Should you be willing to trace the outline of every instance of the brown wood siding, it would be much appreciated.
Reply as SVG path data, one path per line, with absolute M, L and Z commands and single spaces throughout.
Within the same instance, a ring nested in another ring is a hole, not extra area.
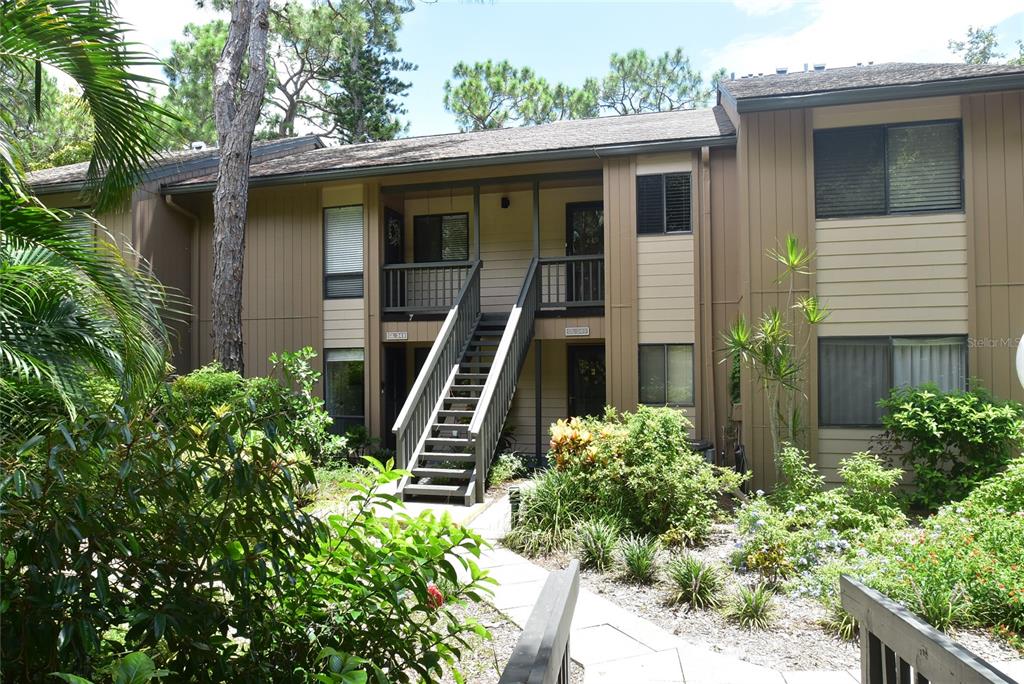
M 371 436 L 380 438 L 390 426 L 385 427 L 382 406 L 383 382 L 383 357 L 381 343 L 380 309 L 381 305 L 380 292 L 381 283 L 380 274 L 383 257 L 383 215 L 380 188 L 376 182 L 368 182 L 363 185 L 364 225 L 364 305 L 366 341 L 364 354 L 365 396 L 366 415 L 365 423 Z M 322 254 L 322 244 L 318 253 Z
M 322 222 L 318 189 L 314 186 L 291 186 L 280 188 L 255 189 L 250 192 L 243 283 L 243 338 L 246 375 L 265 375 L 270 369 L 266 359 L 271 353 L 311 346 L 318 352 L 315 368 L 322 369 L 323 330 L 322 267 Z M 211 316 L 212 250 L 213 217 L 210 196 L 206 195 L 198 211 L 200 218 L 198 295 L 194 303 L 199 323 L 199 364 L 208 363 L 212 358 Z
M 638 402 L 638 343 L 637 284 L 636 185 L 636 160 L 631 158 L 605 160 L 604 174 L 605 240 L 606 295 L 605 310 L 607 323 L 606 348 L 606 370 L 608 403 L 621 411 L 633 411 Z
M 806 247 L 814 249 L 812 193 L 812 160 L 810 112 L 802 109 L 743 115 L 738 152 L 740 158 L 742 203 L 740 221 L 742 236 L 741 252 L 744 293 L 740 311 L 753 323 L 771 307 L 784 306 L 785 290 L 776 282 L 781 267 L 766 257 L 766 251 L 783 245 L 788 234 L 795 234 Z M 744 418 L 743 433 L 748 465 L 753 471 L 753 486 L 769 489 L 776 480 L 766 406 L 749 372 L 743 371 Z M 814 420 L 815 383 L 808 383 L 803 415 Z M 812 288 L 808 278 L 802 276 L 797 283 L 798 294 L 806 294 Z M 809 377 L 814 377 L 816 344 L 812 341 Z M 815 444 L 815 436 L 812 428 L 806 443 Z
M 969 237 L 969 366 L 971 376 L 978 378 L 999 397 L 1024 401 L 1024 389 L 1017 380 L 1014 360 L 1015 346 L 1024 332 L 1024 132 L 1024 91 L 965 96 L 963 100 L 966 205 Z

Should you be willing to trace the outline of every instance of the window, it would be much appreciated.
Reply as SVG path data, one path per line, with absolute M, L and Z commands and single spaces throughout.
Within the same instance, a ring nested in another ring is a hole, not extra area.
M 819 424 L 823 426 L 881 426 L 883 412 L 877 402 L 886 397 L 893 387 L 932 384 L 944 391 L 960 391 L 966 389 L 966 340 L 962 337 L 914 337 L 900 338 L 878 337 L 859 337 L 855 338 L 822 338 L 819 343 Z
M 637 234 L 652 234 L 692 232 L 691 201 L 691 173 L 679 173 L 637 176 Z
M 639 374 L 640 378 L 639 399 L 641 404 L 680 406 L 690 406 L 694 404 L 693 344 L 640 344 L 639 359 Z
M 325 371 L 324 376 L 326 409 L 334 420 L 334 431 L 342 433 L 352 426 L 364 424 L 364 350 L 359 348 L 325 350 Z
M 362 205 L 328 208 L 324 210 L 324 295 L 325 299 L 346 298 L 359 298 L 363 296 L 363 216 Z
M 468 213 L 454 214 L 420 215 L 414 217 L 414 262 L 425 263 L 447 261 L 468 261 L 469 235 Z
M 959 122 L 930 122 L 921 124 L 907 124 L 819 130 L 814 135 L 816 214 L 818 218 L 877 215 L 920 212 L 959 211 L 963 208 L 961 130 Z

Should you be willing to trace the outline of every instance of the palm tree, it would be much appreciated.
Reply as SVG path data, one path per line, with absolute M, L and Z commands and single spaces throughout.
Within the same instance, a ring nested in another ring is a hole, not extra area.
M 105 0 L 0 0 L 0 313 L 0 442 L 11 445 L 49 426 L 57 415 L 73 416 L 90 394 L 88 386 L 94 378 L 115 380 L 120 390 L 118 399 L 130 406 L 148 395 L 164 375 L 169 348 L 168 333 L 161 314 L 166 315 L 167 295 L 156 280 L 129 266 L 102 227 L 85 214 L 47 209 L 25 189 L 18 142 L 11 136 L 13 105 L 19 95 L 11 89 L 18 83 L 34 83 L 34 108 L 40 108 L 42 64 L 58 69 L 76 81 L 95 124 L 95 135 L 87 194 L 97 211 L 118 206 L 124 201 L 157 150 L 159 129 L 164 126 L 165 113 L 150 101 L 142 87 L 152 81 L 131 71 L 154 60 L 124 41 L 124 29 Z

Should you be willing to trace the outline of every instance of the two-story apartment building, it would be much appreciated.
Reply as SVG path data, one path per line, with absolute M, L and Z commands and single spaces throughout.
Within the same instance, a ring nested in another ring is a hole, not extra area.
M 955 389 L 975 379 L 1003 398 L 1024 399 L 1012 379 L 1012 341 L 1024 331 L 1024 68 L 995 66 L 888 64 L 724 81 L 716 107 L 296 151 L 253 161 L 247 234 L 243 321 L 247 373 L 264 373 L 269 353 L 308 345 L 322 351 L 324 399 L 339 425 L 359 423 L 396 449 L 397 462 L 413 471 L 405 492 L 479 498 L 482 477 L 500 439 L 529 454 L 546 452 L 548 424 L 559 418 L 647 404 L 676 406 L 694 420 L 694 437 L 716 444 L 719 463 L 732 464 L 733 444 L 743 444 L 757 486 L 770 486 L 775 477 L 764 409 L 752 377 L 741 375 L 741 402 L 734 405 L 721 335 L 741 314 L 752 320 L 783 297 L 765 252 L 793 232 L 817 254 L 816 272 L 799 285 L 822 298 L 833 312 L 811 343 L 806 444 L 826 476 L 833 477 L 840 456 L 867 447 L 881 420 L 875 404 L 894 384 L 932 382 Z M 213 174 L 161 181 L 154 190 L 159 217 L 132 211 L 132 235 L 187 235 L 187 247 L 155 272 L 170 283 L 185 283 L 194 308 L 178 363 L 182 371 L 210 361 L 210 301 Z

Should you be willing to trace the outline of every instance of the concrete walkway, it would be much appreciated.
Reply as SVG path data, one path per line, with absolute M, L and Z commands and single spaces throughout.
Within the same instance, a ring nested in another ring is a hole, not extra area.
M 657 625 L 581 587 L 572 623 L 570 650 L 572 659 L 584 667 L 584 684 L 670 683 L 703 684 L 853 684 L 859 681 L 859 671 L 823 671 L 783 672 L 756 665 L 685 642 Z M 524 627 L 548 575 L 548 571 L 523 557 L 495 544 L 495 548 L 483 553 L 479 563 L 499 582 L 492 600 L 496 608 L 519 626 Z M 464 522 L 493 543 L 507 532 L 510 517 L 509 500 L 505 497 L 467 516 Z M 996 664 L 1008 674 L 1024 681 L 1024 660 L 1013 664 Z

